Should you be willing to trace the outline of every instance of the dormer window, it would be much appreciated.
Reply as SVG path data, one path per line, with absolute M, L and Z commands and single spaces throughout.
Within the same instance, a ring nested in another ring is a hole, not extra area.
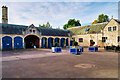
M 33 33 L 35 33 L 35 30 L 33 30 Z
M 111 27 L 108 27 L 108 31 L 111 31 Z
M 116 26 L 114 26 L 113 29 L 113 31 L 116 31 Z
M 30 31 L 31 32 L 32 32 L 31 28 Z

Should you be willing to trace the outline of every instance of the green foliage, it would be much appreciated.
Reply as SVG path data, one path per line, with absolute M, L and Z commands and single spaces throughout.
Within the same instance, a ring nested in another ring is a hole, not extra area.
M 109 19 L 108 15 L 107 15 L 102 14 L 98 16 L 98 23 L 107 22 L 109 21 Z
M 73 46 L 78 46 L 78 42 L 74 41 L 73 44 Z
M 55 42 L 54 45 L 56 48 L 58 46 L 58 42 Z
M 105 22 L 109 22 L 109 16 L 107 15 L 106 15 L 103 14 L 99 15 L 97 20 L 93 20 L 95 21 L 91 23 L 93 24 Z
M 91 44 L 94 45 L 96 43 L 93 41 L 91 41 Z
M 63 29 L 65 29 L 77 26 L 81 26 L 80 21 L 78 20 L 73 19 L 69 19 L 67 23 L 67 25 L 66 23 L 63 27 Z
M 45 26 L 45 24 L 41 25 L 39 23 L 39 27 L 41 27 L 52 28 L 52 27 L 48 21 Z

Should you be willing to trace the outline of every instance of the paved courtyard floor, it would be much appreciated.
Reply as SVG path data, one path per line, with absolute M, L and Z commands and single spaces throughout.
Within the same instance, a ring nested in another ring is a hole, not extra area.
M 5 51 L 2 52 L 2 66 L 3 78 L 117 78 L 118 76 L 118 53 L 113 52 L 109 52 L 105 51 L 101 48 L 100 50 L 99 48 L 99 52 L 88 52 L 88 51 L 86 48 L 84 51 L 81 55 L 70 54 L 68 50 L 62 50 L 62 53 L 51 53 L 51 50 L 49 49 L 43 49 L 37 48 L 39 49 L 25 49 L 21 50 Z

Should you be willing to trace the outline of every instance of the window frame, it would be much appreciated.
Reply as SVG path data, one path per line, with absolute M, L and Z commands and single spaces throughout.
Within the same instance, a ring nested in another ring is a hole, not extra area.
M 118 36 L 118 43 L 120 40 L 120 36 Z
M 108 27 L 108 31 L 112 31 L 112 28 L 110 27 Z
M 107 38 L 108 37 L 102 37 L 102 42 L 106 42 Z
M 83 38 L 79 38 L 79 42 L 83 42 Z M 81 39 L 81 40 L 80 41 L 80 39 Z
M 115 26 L 113 26 L 113 31 L 116 31 L 117 29 L 117 27 Z

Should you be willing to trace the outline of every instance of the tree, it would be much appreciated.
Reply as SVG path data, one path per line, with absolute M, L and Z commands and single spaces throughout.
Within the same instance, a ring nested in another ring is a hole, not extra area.
M 98 20 L 93 20 L 95 21 L 91 23 L 94 24 L 98 23 Z
M 52 28 L 52 27 L 48 21 L 46 24 L 47 29 L 48 28 Z
M 67 25 L 66 23 L 63 27 L 63 29 L 65 29 L 77 26 L 81 26 L 80 21 L 78 20 L 73 19 L 69 19 L 67 23 Z
M 93 24 L 105 22 L 109 22 L 109 16 L 107 15 L 106 15 L 103 14 L 99 15 L 97 20 L 93 20 L 95 21 L 91 23 Z
M 41 25 L 39 23 L 39 27 L 41 27 L 52 28 L 52 27 L 48 21 L 45 26 L 45 24 Z
M 60 29 L 60 27 L 55 28 L 58 29 Z
M 98 19 L 98 23 L 107 22 L 109 21 L 109 19 L 108 15 L 100 14 L 102 15 L 99 15 Z
M 67 29 L 68 28 L 68 24 L 65 24 L 63 27 L 63 29 Z

